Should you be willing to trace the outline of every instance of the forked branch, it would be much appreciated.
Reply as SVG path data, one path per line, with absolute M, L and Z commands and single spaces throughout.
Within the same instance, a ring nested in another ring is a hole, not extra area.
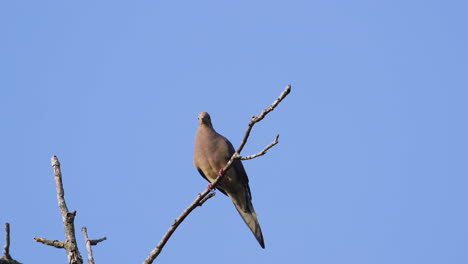
M 83 264 L 83 261 L 77 246 L 75 233 L 74 220 L 76 215 L 76 211 L 68 211 L 64 196 L 64 190 L 62 180 L 62 176 L 59 162 L 57 156 L 54 155 L 51 159 L 52 166 L 54 170 L 54 177 L 56 185 L 57 197 L 58 202 L 59 206 L 62 216 L 63 223 L 65 231 L 66 239 L 62 241 L 56 240 L 51 240 L 43 238 L 38 237 L 34 237 L 35 240 L 44 244 L 58 248 L 64 248 L 67 252 L 68 262 L 71 264 Z
M 278 138 L 279 140 L 279 135 L 278 133 L 274 141 L 265 147 L 263 150 L 256 154 L 248 156 L 241 156 L 240 160 L 246 160 L 253 159 L 255 158 L 263 155 L 266 154 L 267 151 L 274 146 L 279 143 Z
M 196 199 L 182 213 L 173 223 L 157 245 L 151 252 L 143 263 L 146 264 L 151 264 L 160 253 L 167 242 L 176 229 L 193 210 L 208 200 L 213 195 L 207 196 L 216 186 L 222 177 L 224 173 L 221 173 L 211 185 L 211 189 L 208 188 L 198 195 Z M 266 147 L 260 152 L 254 155 L 248 156 L 244 158 L 240 156 L 240 153 L 244 147 L 247 141 L 253 126 L 264 118 L 269 112 L 273 111 L 278 104 L 289 94 L 292 86 L 288 85 L 278 98 L 268 107 L 261 112 L 258 116 L 253 116 L 249 123 L 243 139 L 239 147 L 226 164 L 222 170 L 222 172 L 227 171 L 236 159 L 252 159 L 265 154 L 269 149 L 278 143 L 279 134 L 277 135 L 275 141 Z
M 88 256 L 88 264 L 95 264 L 93 255 L 92 250 L 92 246 L 96 245 L 101 242 L 107 239 L 106 237 L 103 237 L 99 239 L 89 239 L 86 227 L 82 227 L 82 231 L 84 236 L 87 250 Z

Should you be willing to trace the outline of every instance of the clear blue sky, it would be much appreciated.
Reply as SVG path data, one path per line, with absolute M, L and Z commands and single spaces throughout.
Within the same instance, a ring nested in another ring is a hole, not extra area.
M 264 233 L 266 249 L 261 249 L 227 197 L 218 195 L 193 213 L 176 232 L 160 256 L 159 263 L 369 263 L 468 263 L 468 123 L 468 22 L 466 1 L 200 1 L 1 1 L 0 6 L 0 222 L 10 221 L 12 231 L 11 255 L 24 263 L 66 263 L 65 251 L 35 243 L 34 236 L 63 240 L 64 234 L 57 202 L 50 159 L 55 153 L 61 161 L 69 210 L 77 210 L 76 227 L 87 226 L 91 237 L 107 236 L 108 240 L 94 248 L 96 263 L 141 263 L 173 221 L 207 185 L 192 165 L 193 144 L 199 111 L 211 113 L 215 128 L 238 146 L 250 117 L 271 103 L 288 83 L 294 87 L 291 95 L 254 130 L 243 154 L 253 154 L 272 141 L 277 133 L 281 134 L 280 144 L 263 157 L 244 163 L 249 175 L 254 204 Z M 82 255 L 86 256 L 82 235 L 78 232 Z M 4 243 L 4 232 L 0 230 L 0 246 Z

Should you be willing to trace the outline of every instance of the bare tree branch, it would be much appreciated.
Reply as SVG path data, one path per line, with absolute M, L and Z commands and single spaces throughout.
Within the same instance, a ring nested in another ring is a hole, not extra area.
M 156 247 L 151 252 L 142 264 L 151 264 L 156 258 L 160 253 L 167 242 L 177 228 L 184 220 L 194 209 L 202 204 L 211 197 L 205 199 L 206 196 L 215 188 L 227 169 L 229 169 L 233 162 L 237 159 L 241 159 L 240 153 L 245 145 L 252 129 L 255 124 L 263 119 L 269 112 L 273 111 L 278 104 L 289 94 L 292 86 L 288 85 L 278 98 L 267 108 L 262 111 L 259 116 L 253 116 L 250 121 L 247 129 L 239 147 L 224 167 L 220 172 L 221 172 L 215 180 L 211 185 L 211 189 L 207 188 L 205 191 L 198 195 L 196 199 L 190 204 L 188 208 L 184 210 L 180 216 L 176 219 L 162 238 Z M 279 142 L 273 142 L 257 155 L 258 156 L 265 154 L 267 150 L 277 144 Z M 279 136 L 278 134 L 275 141 L 277 141 Z
M 205 202 L 209 199 L 215 196 L 216 194 L 217 193 L 213 192 L 211 193 L 204 198 L 199 202 L 198 206 L 202 206 L 204 203 Z
M 0 264 L 22 264 L 12 258 L 9 252 L 10 242 L 10 226 L 8 222 L 6 222 L 5 225 L 5 244 L 4 248 L 3 255 L 0 259 Z
M 103 237 L 99 239 L 90 240 L 88 236 L 87 229 L 86 227 L 82 227 L 82 231 L 84 235 L 85 239 L 86 246 L 88 255 L 88 264 L 95 264 L 92 251 L 92 247 L 90 247 L 96 245 L 99 243 L 107 239 L 106 237 Z
M 56 240 L 51 240 L 39 237 L 34 237 L 34 240 L 37 242 L 43 243 L 43 244 L 51 246 L 58 248 L 63 248 L 65 247 L 65 243 L 64 241 Z
M 10 260 L 11 258 L 12 260 L 10 253 L 9 255 L 10 239 L 10 226 L 8 222 L 6 222 L 5 225 L 5 230 L 6 234 L 4 250 L 3 253 L 5 258 Z
M 92 249 L 87 232 L 87 228 L 86 227 L 82 227 L 82 231 L 84 235 L 85 239 L 86 246 L 88 255 L 88 264 L 95 264 L 92 252 Z
M 59 248 L 64 248 L 67 252 L 68 260 L 70 264 L 84 264 L 78 248 L 76 240 L 74 223 L 74 219 L 76 215 L 76 211 L 69 212 L 67 207 L 64 196 L 64 190 L 62 180 L 62 176 L 59 162 L 57 156 L 54 155 L 51 159 L 52 166 L 54 170 L 54 177 L 56 185 L 57 197 L 58 203 L 62 216 L 63 223 L 66 237 L 65 241 L 50 240 L 42 238 L 37 237 L 33 238 L 38 242 L 41 242 L 47 245 L 53 246 Z
M 103 241 L 107 240 L 107 237 L 103 237 L 98 239 L 93 239 L 89 240 L 90 244 L 93 246 L 94 246 Z
M 248 125 L 248 127 L 245 133 L 245 136 L 236 152 L 240 153 L 245 145 L 250 134 L 250 132 L 255 124 L 262 120 L 269 112 L 273 111 L 280 102 L 290 93 L 291 89 L 291 85 L 288 85 L 286 88 L 280 95 L 269 107 L 265 109 L 257 116 L 253 116 L 250 121 Z
M 266 154 L 267 151 L 274 146 L 279 143 L 278 138 L 279 140 L 279 135 L 278 133 L 274 141 L 267 146 L 260 152 L 256 154 L 248 156 L 243 156 L 242 155 L 241 160 L 246 160 L 253 159 L 255 158 L 263 155 Z

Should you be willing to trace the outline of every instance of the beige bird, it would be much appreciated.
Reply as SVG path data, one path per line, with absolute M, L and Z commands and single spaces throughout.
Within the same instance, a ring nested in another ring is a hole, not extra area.
M 199 124 L 195 140 L 194 163 L 200 174 L 211 184 L 217 177 L 220 170 L 224 167 L 235 152 L 233 145 L 224 137 L 216 132 L 212 125 L 210 116 L 207 112 L 203 112 L 198 115 Z M 216 188 L 229 197 L 230 197 L 237 210 L 260 244 L 262 248 L 265 248 L 262 232 L 254 209 L 251 200 L 251 194 L 248 182 L 248 178 L 244 168 L 240 160 L 235 160 L 230 168 L 225 172 L 223 177 Z

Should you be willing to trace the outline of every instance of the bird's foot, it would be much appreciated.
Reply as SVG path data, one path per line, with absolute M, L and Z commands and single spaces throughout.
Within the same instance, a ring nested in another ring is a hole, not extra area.
M 225 169 L 221 168 L 218 173 L 218 177 L 223 177 L 224 175 L 224 170 Z M 214 188 L 212 183 L 209 183 L 207 187 L 207 190 L 208 188 L 211 192 L 212 191 L 216 188 Z
M 207 187 L 208 190 L 213 191 L 214 188 L 213 187 L 212 183 L 209 183 Z
M 221 168 L 218 173 L 218 177 L 220 177 L 224 176 L 224 168 Z

